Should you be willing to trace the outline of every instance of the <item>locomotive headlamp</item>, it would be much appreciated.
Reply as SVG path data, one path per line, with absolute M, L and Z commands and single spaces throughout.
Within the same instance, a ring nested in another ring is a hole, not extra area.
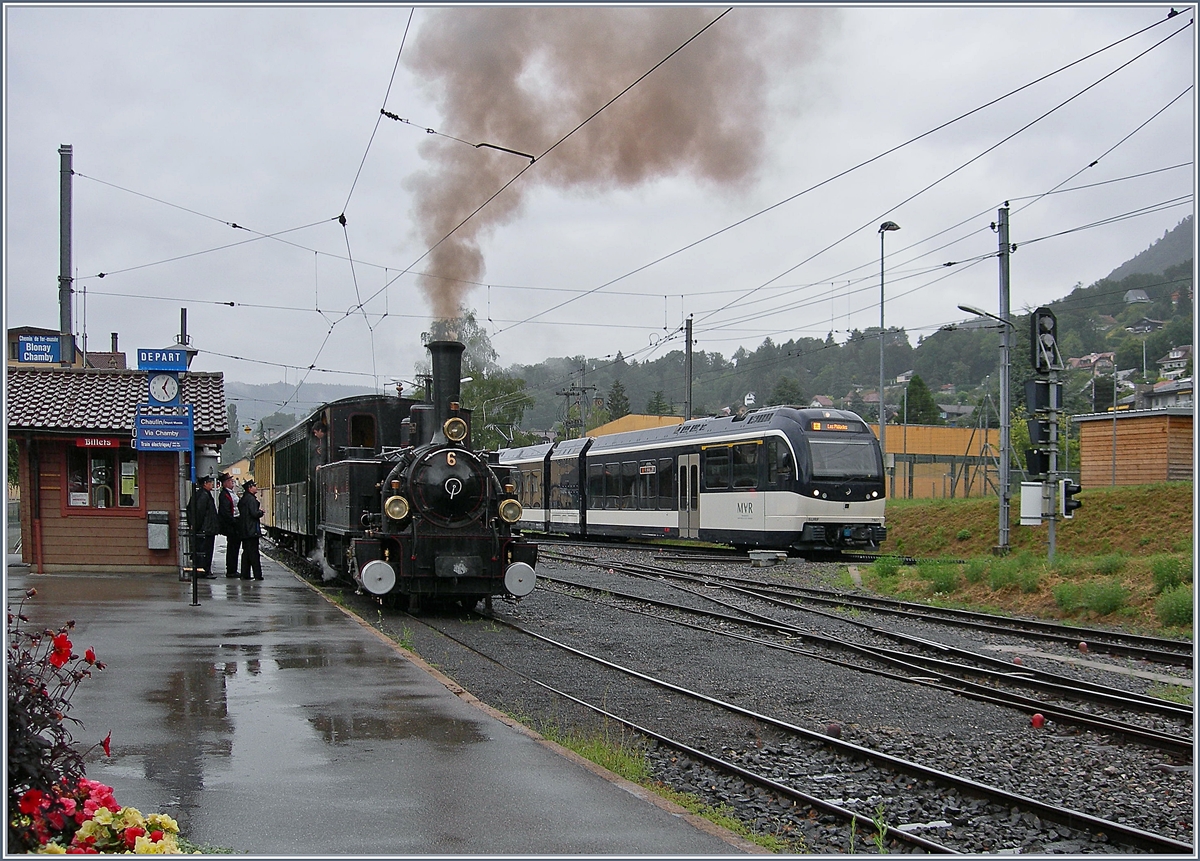
M 461 442 L 466 438 L 468 430 L 466 422 L 462 419 L 458 417 L 452 417 L 447 419 L 443 426 L 443 431 L 447 439 L 452 442 L 457 443 Z
M 389 518 L 397 521 L 401 521 L 408 517 L 410 512 L 410 507 L 406 498 L 399 495 L 394 495 L 385 502 L 384 509 Z
M 499 506 L 499 516 L 507 523 L 515 523 L 520 520 L 523 512 L 521 504 L 516 499 L 509 499 L 501 502 Z

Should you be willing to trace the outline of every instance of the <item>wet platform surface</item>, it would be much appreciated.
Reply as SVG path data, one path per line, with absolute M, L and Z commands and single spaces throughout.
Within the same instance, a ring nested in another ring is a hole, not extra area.
M 265 581 L 199 580 L 199 606 L 192 606 L 192 584 L 168 575 L 30 575 L 22 565 L 6 572 L 10 606 L 30 584 L 39 591 L 25 610 L 36 623 L 56 627 L 73 617 L 75 652 L 91 647 L 108 667 L 78 688 L 70 714 L 85 723 L 72 734 L 85 747 L 111 733 L 111 758 L 96 747 L 87 760 L 87 776 L 113 786 L 119 803 L 174 816 L 192 842 L 254 855 L 734 855 L 749 848 L 736 839 L 695 827 L 691 818 L 651 803 L 627 783 L 610 781 L 451 692 L 443 683 L 270 559 L 263 558 Z M 225 570 L 220 550 L 213 569 Z

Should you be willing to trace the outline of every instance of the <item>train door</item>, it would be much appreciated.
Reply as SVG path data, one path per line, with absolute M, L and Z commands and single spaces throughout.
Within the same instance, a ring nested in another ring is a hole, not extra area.
M 699 454 L 681 454 L 678 459 L 678 480 L 677 484 L 679 523 L 679 534 L 681 538 L 698 538 L 699 526 Z

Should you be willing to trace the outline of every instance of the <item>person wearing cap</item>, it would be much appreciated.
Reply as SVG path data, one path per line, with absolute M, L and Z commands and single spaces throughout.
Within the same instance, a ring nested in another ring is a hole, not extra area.
M 244 483 L 242 496 L 238 504 L 240 521 L 242 528 L 241 538 L 242 542 L 241 579 L 263 579 L 259 546 L 261 531 L 260 519 L 265 515 L 257 497 L 258 489 L 255 481 L 251 479 Z
M 217 508 L 212 495 L 213 475 L 201 476 L 187 505 L 187 516 L 192 535 L 193 569 L 193 576 L 209 578 L 213 578 L 212 564 L 215 536 L 220 527 Z
M 238 555 L 241 542 L 241 530 L 238 520 L 238 499 L 234 489 L 235 483 L 232 475 L 223 472 L 217 479 L 222 485 L 217 504 L 220 528 L 219 532 L 226 537 L 226 578 L 238 578 Z

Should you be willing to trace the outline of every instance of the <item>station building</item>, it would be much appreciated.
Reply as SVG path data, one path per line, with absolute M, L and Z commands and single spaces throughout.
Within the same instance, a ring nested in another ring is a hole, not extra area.
M 134 446 L 137 407 L 147 401 L 148 375 L 145 371 L 67 367 L 26 367 L 10 364 L 7 369 L 6 421 L 9 439 L 16 442 L 19 458 L 21 557 L 37 573 L 73 572 L 150 573 L 179 573 L 186 544 L 183 511 L 191 494 L 192 452 L 138 450 Z M 222 373 L 187 372 L 179 374 L 180 402 L 193 405 L 193 452 L 211 451 L 213 468 L 219 448 L 229 437 Z

